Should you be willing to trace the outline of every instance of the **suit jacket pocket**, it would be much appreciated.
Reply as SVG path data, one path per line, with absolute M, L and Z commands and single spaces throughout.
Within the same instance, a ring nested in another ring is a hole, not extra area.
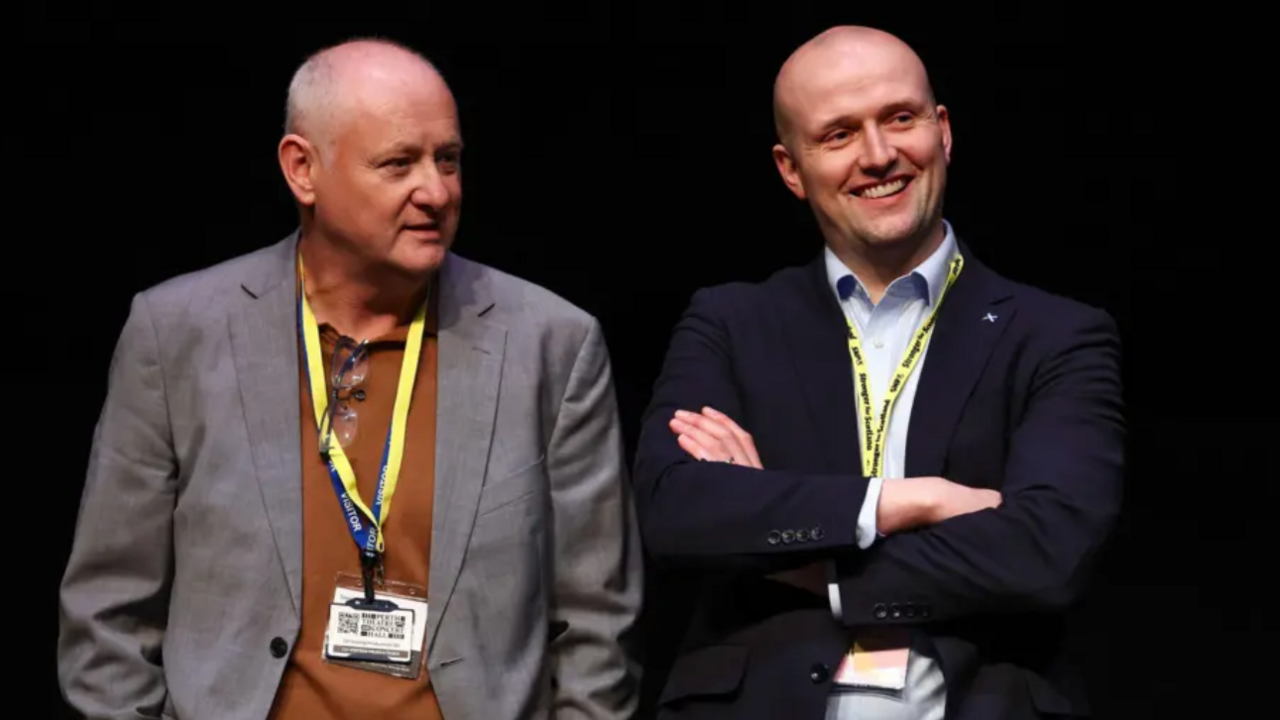
M 745 671 L 749 650 L 746 645 L 711 645 L 688 651 L 677 658 L 673 665 L 659 700 L 660 705 L 700 696 L 714 696 L 731 694 L 739 688 Z
M 530 496 L 542 487 L 543 472 L 545 457 L 545 453 L 535 460 L 497 478 L 486 482 L 481 491 L 477 515 L 482 516 Z

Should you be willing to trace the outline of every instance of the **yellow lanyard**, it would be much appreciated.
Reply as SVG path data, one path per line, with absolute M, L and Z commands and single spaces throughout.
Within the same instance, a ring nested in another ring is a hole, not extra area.
M 328 459 L 330 474 L 354 538 L 362 551 L 382 553 L 384 549 L 383 525 L 388 514 L 397 485 L 403 454 L 406 423 L 419 360 L 426 319 L 427 305 L 425 301 L 417 312 L 411 326 L 403 359 L 391 423 L 388 433 L 373 511 L 361 500 L 354 472 L 339 443 L 331 443 Z M 311 310 L 304 290 L 300 295 L 300 312 L 309 383 L 317 425 L 322 436 L 328 429 L 328 396 L 317 322 Z M 350 509 L 351 503 L 363 513 L 367 524 Z M 299 257 L 299 271 L 305 283 L 301 257 Z
M 928 319 L 917 331 L 902 360 L 897 366 L 882 403 L 878 418 L 873 417 L 869 383 L 869 373 L 861 345 L 850 317 L 846 313 L 846 322 L 848 326 L 848 345 L 855 372 L 855 391 L 862 424 L 861 453 L 864 477 L 879 477 L 883 473 L 885 440 L 892 407 L 919 359 L 935 325 L 937 314 L 944 298 L 958 277 L 963 267 L 963 258 L 958 253 L 952 262 L 946 283 Z

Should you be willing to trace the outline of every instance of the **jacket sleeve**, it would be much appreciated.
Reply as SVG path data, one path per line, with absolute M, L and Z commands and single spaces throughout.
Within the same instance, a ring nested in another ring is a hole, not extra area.
M 841 563 L 839 586 L 843 622 L 850 625 L 944 621 L 980 613 L 1057 612 L 1073 604 L 1084 589 L 1095 559 L 1116 521 L 1121 502 L 1125 443 L 1122 404 L 1120 345 L 1117 329 L 1108 314 L 1092 310 L 1052 333 L 1052 339 L 1042 345 L 1024 413 L 1009 440 L 1000 507 L 960 516 L 926 528 L 887 537 L 867 552 Z
M 135 296 L 110 364 L 107 395 L 93 437 L 74 540 L 60 590 L 60 631 L 58 641 L 58 676 L 62 692 L 72 707 L 89 718 L 128 718 L 159 717 L 167 692 L 160 660 L 173 553 L 171 541 L 177 467 L 172 446 L 157 336 L 144 295 Z
M 699 412 L 708 405 L 738 420 L 744 417 L 744 402 L 737 389 L 733 339 L 724 319 L 736 300 L 720 289 L 699 290 L 673 331 L 666 357 L 642 423 L 635 461 L 638 512 L 646 549 L 660 562 L 696 565 L 705 568 L 765 574 L 793 568 L 858 548 L 858 518 L 869 488 L 869 478 L 841 474 L 819 475 L 780 470 L 758 469 L 692 459 L 679 445 L 668 424 L 677 409 Z
M 553 717 L 601 720 L 622 720 L 632 717 L 638 704 L 640 669 L 629 640 L 641 608 L 643 573 L 641 549 L 627 474 L 622 435 L 608 353 L 599 324 L 593 319 L 575 360 L 560 407 L 548 451 L 548 471 L 552 486 L 555 554 L 552 623 L 563 630 L 550 641 L 556 683 Z

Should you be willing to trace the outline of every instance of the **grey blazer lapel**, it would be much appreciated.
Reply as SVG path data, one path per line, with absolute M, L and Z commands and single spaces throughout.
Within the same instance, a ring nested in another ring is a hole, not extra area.
M 296 234 L 278 244 L 267 261 L 253 268 L 241 286 L 246 295 L 245 302 L 228 316 L 235 366 L 252 455 L 268 519 L 296 611 L 301 616 L 302 559 L 301 554 L 302 520 L 300 464 L 297 328 L 293 275 Z
M 457 581 L 476 514 L 481 487 L 487 468 L 506 341 L 506 329 L 482 317 L 494 306 L 487 277 L 474 265 L 451 254 L 441 270 L 439 296 L 437 423 L 434 510 L 429 578 L 430 610 L 428 614 L 427 645 L 429 658 L 439 625 Z

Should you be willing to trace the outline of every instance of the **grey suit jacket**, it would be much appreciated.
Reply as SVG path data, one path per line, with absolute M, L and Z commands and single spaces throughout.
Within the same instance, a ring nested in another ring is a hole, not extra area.
M 273 246 L 161 284 L 135 296 L 111 363 L 107 396 L 94 437 L 74 543 L 62 585 L 58 669 L 63 694 L 75 708 L 93 718 L 177 717 L 186 720 L 259 720 L 268 715 L 288 656 L 276 657 L 299 633 L 302 575 L 298 370 L 294 266 L 297 232 Z M 447 719 L 630 718 L 637 705 L 638 669 L 622 645 L 640 609 L 642 570 L 608 354 L 596 319 L 538 286 L 450 253 L 440 273 L 437 457 L 426 664 Z

